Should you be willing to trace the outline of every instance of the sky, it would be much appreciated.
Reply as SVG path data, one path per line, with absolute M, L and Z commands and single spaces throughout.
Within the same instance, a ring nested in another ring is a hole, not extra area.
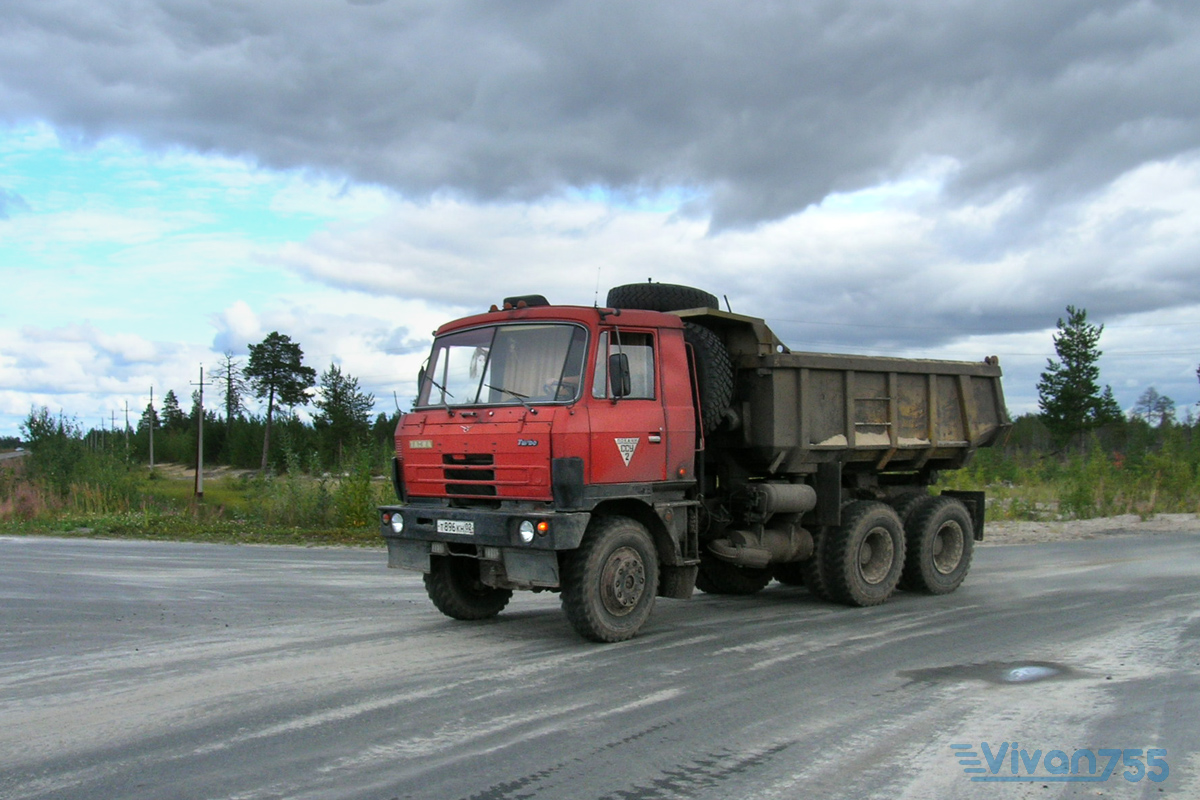
M 1012 414 L 1037 411 L 1037 377 L 1054 354 L 1052 335 L 1071 304 L 1103 324 L 1101 378 L 1127 410 L 1149 386 L 1193 409 L 1200 395 L 1200 5 L 1188 0 L 936 0 L 811 0 L 801 3 L 316 0 L 5 0 L 0 15 L 0 436 L 15 436 L 32 408 L 45 406 L 90 427 L 119 426 L 171 389 L 183 402 L 229 351 L 241 359 L 272 330 L 290 335 L 318 373 L 335 363 L 375 396 L 377 413 L 410 407 L 416 374 L 438 325 L 512 295 L 542 293 L 556 303 L 603 304 L 607 287 L 646 279 L 703 287 L 736 312 L 763 317 L 792 349 L 970 360 L 999 355 Z

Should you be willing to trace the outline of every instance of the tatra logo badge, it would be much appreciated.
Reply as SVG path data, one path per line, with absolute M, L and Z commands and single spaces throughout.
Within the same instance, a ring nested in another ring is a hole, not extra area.
M 640 441 L 640 437 L 621 438 L 617 437 L 615 440 L 624 462 L 625 466 L 629 466 L 633 456 Z

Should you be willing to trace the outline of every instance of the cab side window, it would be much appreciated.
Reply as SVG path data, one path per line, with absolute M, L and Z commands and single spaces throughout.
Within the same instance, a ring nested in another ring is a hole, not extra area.
M 608 380 L 608 361 L 611 354 L 624 353 L 628 359 L 631 375 L 631 392 L 626 399 L 654 399 L 655 393 L 654 370 L 654 346 L 652 334 L 621 331 L 607 332 L 601 332 L 597 352 L 592 393 L 594 398 L 607 398 L 611 396 L 611 387 Z

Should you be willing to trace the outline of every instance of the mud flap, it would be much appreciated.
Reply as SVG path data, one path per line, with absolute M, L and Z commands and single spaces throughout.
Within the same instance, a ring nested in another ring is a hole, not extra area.
M 427 541 L 405 540 L 389 538 L 387 542 L 388 552 L 388 568 L 405 569 L 430 573 L 430 545 Z
M 505 549 L 502 556 L 506 578 L 512 585 L 554 588 L 560 586 L 559 566 L 557 552 L 547 550 L 525 550 Z
M 699 568 L 699 564 L 694 565 L 676 566 L 662 566 L 660 570 L 660 582 L 658 596 L 673 599 L 685 600 L 690 598 L 693 592 Z

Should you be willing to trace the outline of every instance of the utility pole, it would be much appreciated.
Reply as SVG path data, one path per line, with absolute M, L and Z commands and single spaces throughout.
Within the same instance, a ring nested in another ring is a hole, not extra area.
M 203 396 L 205 383 L 204 378 L 203 365 L 200 365 L 200 381 L 196 384 L 199 388 L 199 400 L 197 409 L 198 427 L 197 458 L 195 489 L 195 495 L 198 500 L 203 500 L 203 431 L 204 409 Z
M 125 443 L 126 455 L 128 458 L 130 429 L 129 422 L 129 411 L 128 402 L 126 399 L 125 404 L 125 428 L 124 432 L 125 436 Z
M 155 420 L 156 416 L 153 404 L 153 387 L 151 384 L 150 391 L 150 407 L 149 430 L 149 468 L 152 473 L 154 466 L 154 438 L 153 433 L 155 425 Z

